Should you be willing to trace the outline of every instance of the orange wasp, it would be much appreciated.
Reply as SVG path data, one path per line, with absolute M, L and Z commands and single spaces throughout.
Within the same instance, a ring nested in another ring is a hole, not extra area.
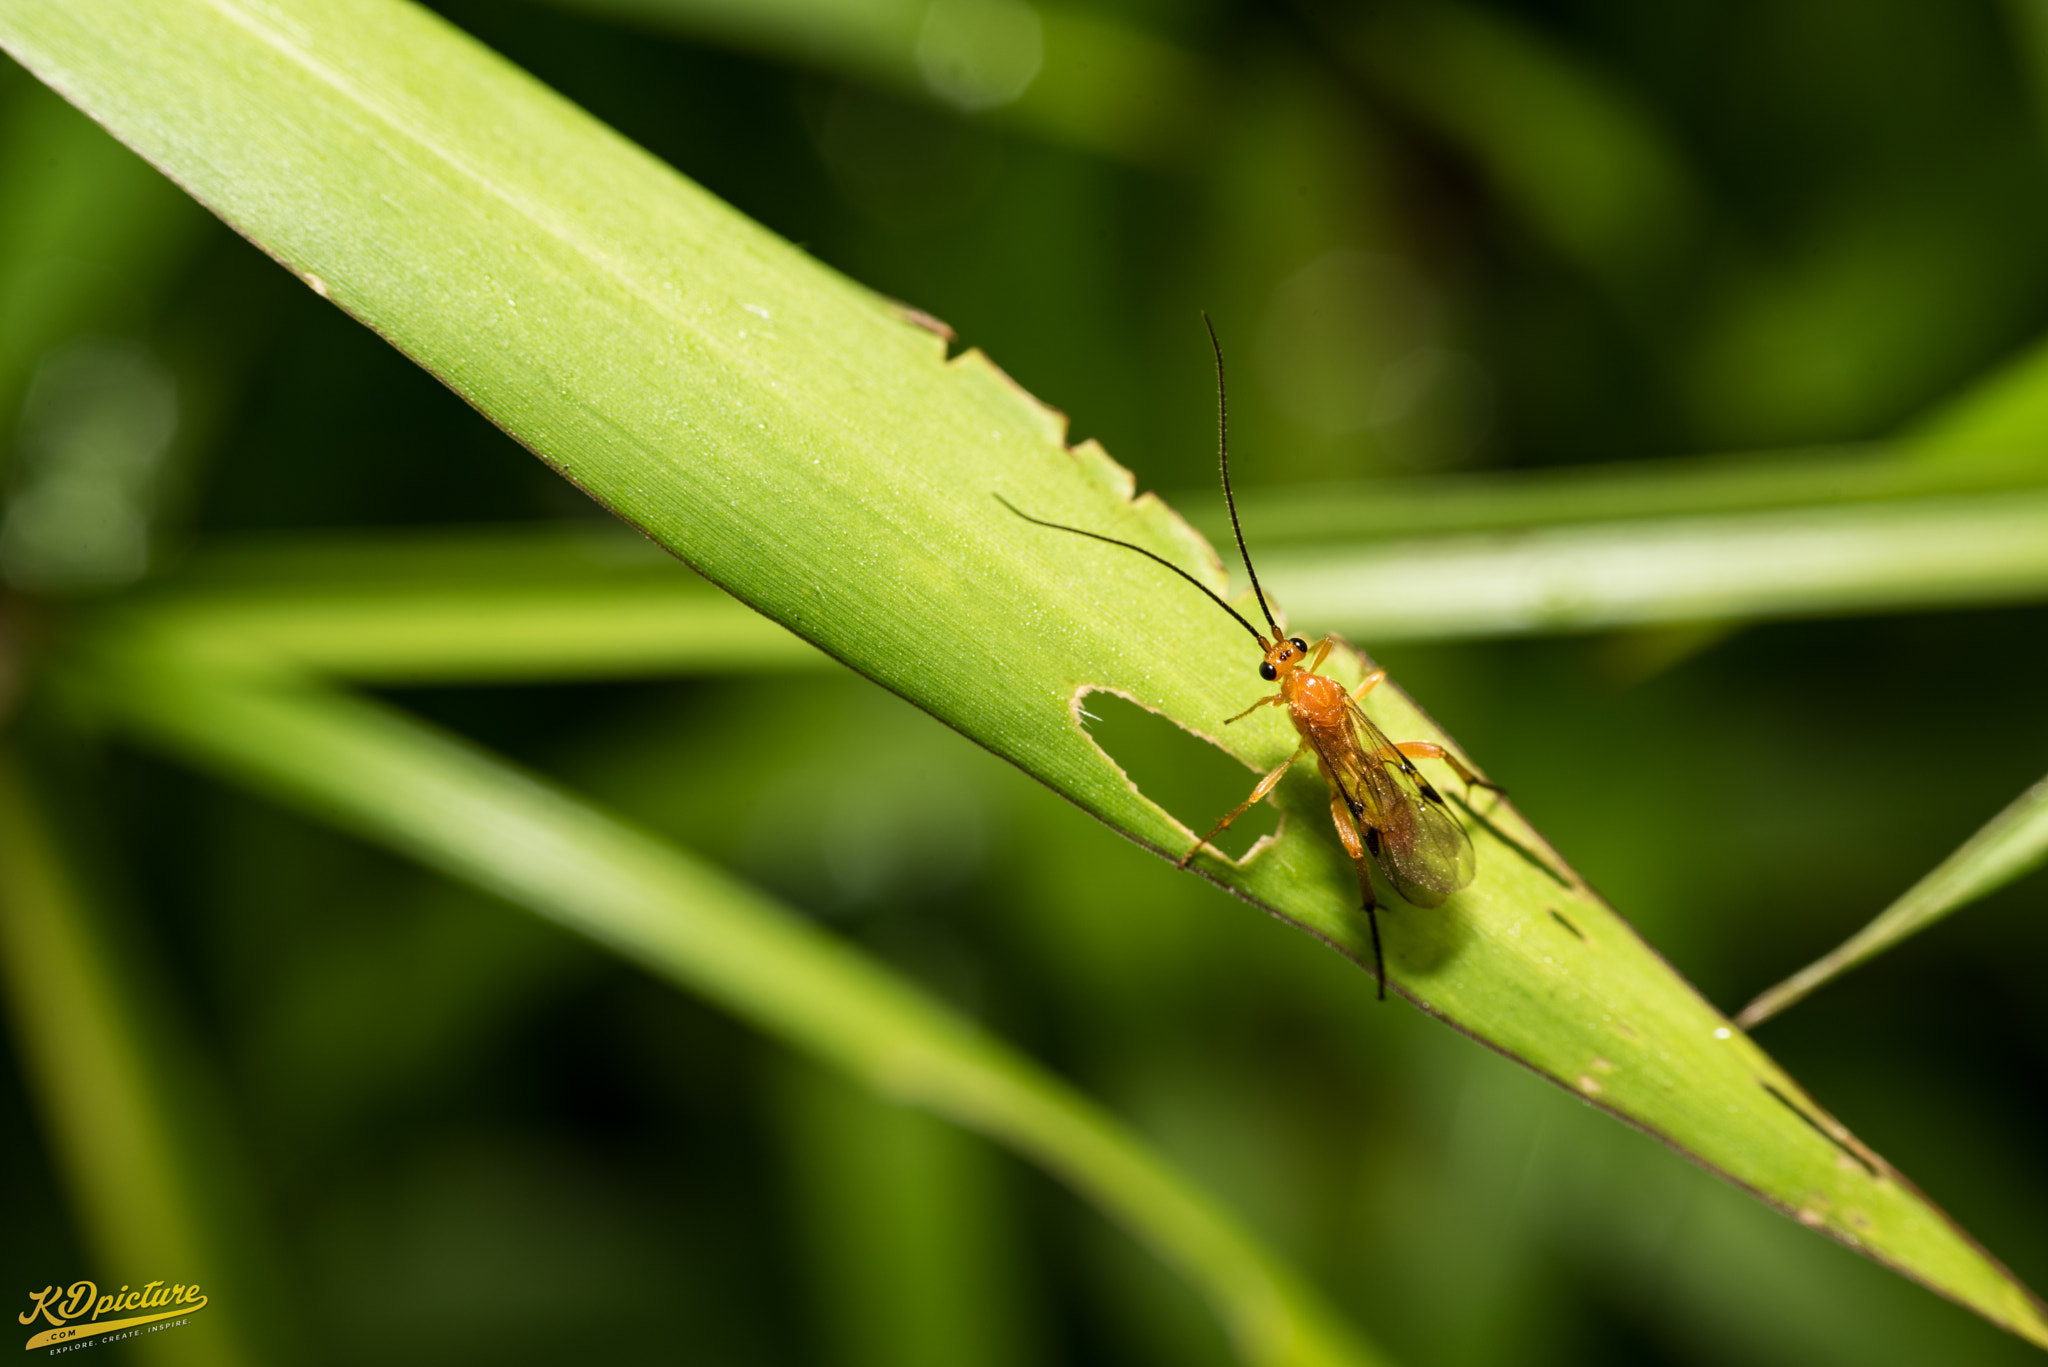
M 1376 669 L 1354 690 L 1319 672 L 1337 638 L 1328 635 L 1312 649 L 1302 637 L 1287 637 L 1275 623 L 1246 548 L 1234 502 L 1227 459 L 1227 407 L 1221 346 L 1205 312 L 1203 316 L 1216 354 L 1219 402 L 1219 465 L 1233 530 L 1252 588 L 1272 634 L 1270 638 L 1191 574 L 1144 547 L 1090 531 L 1031 517 L 996 495 L 1014 513 L 1032 523 L 1098 540 L 1137 552 L 1183 577 L 1251 633 L 1262 653 L 1259 676 L 1279 687 L 1224 723 L 1231 724 L 1266 706 L 1283 706 L 1301 739 L 1293 754 L 1259 781 L 1248 797 L 1177 861 L 1181 868 L 1254 805 L 1266 797 L 1296 762 L 1312 752 L 1331 795 L 1331 814 L 1338 838 L 1353 862 L 1372 936 L 1379 998 L 1384 1001 L 1386 978 L 1370 870 L 1374 862 L 1403 899 L 1417 907 L 1434 908 L 1473 881 L 1477 862 L 1470 839 L 1437 790 L 1415 766 L 1415 759 L 1440 759 L 1467 785 L 1500 790 L 1439 744 L 1426 741 L 1393 742 L 1363 711 L 1359 701 L 1386 677 Z

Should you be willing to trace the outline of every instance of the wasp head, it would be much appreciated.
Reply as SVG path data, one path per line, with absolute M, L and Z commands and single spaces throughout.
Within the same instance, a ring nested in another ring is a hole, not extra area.
M 1259 668 L 1261 677 L 1270 682 L 1302 666 L 1308 651 L 1308 644 L 1300 638 L 1282 638 L 1269 644 L 1261 637 L 1260 643 L 1265 650 L 1265 657 Z

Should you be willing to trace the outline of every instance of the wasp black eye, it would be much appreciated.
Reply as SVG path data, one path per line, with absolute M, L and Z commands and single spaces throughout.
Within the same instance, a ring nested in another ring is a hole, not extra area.
M 1259 671 L 1263 679 L 1270 681 L 1274 681 L 1278 675 L 1272 662 L 1268 660 L 1261 663 Z
M 1298 651 L 1305 654 L 1309 648 L 1307 644 L 1302 638 L 1291 638 L 1290 643 Z

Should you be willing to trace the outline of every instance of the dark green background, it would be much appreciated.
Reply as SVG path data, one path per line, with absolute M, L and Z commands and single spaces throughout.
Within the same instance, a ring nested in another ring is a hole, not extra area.
M 1233 355 L 1241 487 L 1884 438 L 2026 345 L 2048 324 L 2048 128 L 2014 4 L 1500 4 L 1486 11 L 1614 91 L 1691 177 L 1684 215 L 1639 230 L 1631 263 L 1566 250 L 1402 84 L 1453 77 L 1347 60 L 1345 35 L 1401 33 L 1402 11 L 1279 3 L 1136 4 L 1122 15 L 1218 64 L 1217 133 L 1183 169 L 1139 169 L 833 77 L 543 7 L 457 3 L 445 14 L 754 217 L 860 281 L 939 315 L 1158 490 L 1207 489 L 1214 403 L 1197 308 L 1210 308 Z M 579 941 L 247 796 L 117 745 L 78 767 L 74 804 L 98 824 L 95 866 L 225 1092 L 308 1362 L 1220 1363 L 1229 1353 L 1203 1306 L 1143 1253 L 1039 1174 L 931 1122 L 883 1109 Z M 1110 1103 L 1293 1258 L 1400 1363 L 2019 1363 L 2033 1351 L 1797 1227 L 1370 988 L 1346 962 L 1146 855 L 869 684 L 825 674 L 631 685 L 402 691 L 393 697 L 758 880 L 933 987 Z M 1398 647 L 1376 652 L 1620 910 L 1728 1010 L 1859 927 L 2044 769 L 2041 607 L 1702 632 Z M 230 536 L 595 517 L 593 507 L 437 385 L 188 203 L 141 178 L 118 231 L 58 244 L 0 237 L 47 318 L 0 398 L 17 409 L 28 368 L 86 337 L 138 340 L 176 380 L 185 422 L 162 505 L 166 567 Z M 1759 1034 L 1815 1095 L 2034 1285 L 2048 1280 L 2048 998 L 2038 875 L 1862 969 Z M 1329 433 L 1293 417 L 1262 356 L 1288 279 L 1334 250 L 1394 261 L 1435 300 L 1428 341 L 1482 380 L 1455 439 Z M 36 1287 L 87 1266 L 29 1097 L 11 1063 L 0 1101 L 0 1286 Z M 1229 806 L 1250 778 L 1123 710 L 1099 734 L 1190 825 Z M 0 139 L 120 163 L 48 95 L 11 66 L 0 72 Z M 1969 731 L 1930 730 L 1914 714 L 1932 693 Z

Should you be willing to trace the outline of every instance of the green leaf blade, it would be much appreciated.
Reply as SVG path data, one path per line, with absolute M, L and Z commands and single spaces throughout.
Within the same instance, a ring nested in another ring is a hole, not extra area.
M 1264 575 L 1289 604 L 1314 620 L 1381 639 L 1421 639 L 1915 609 L 2038 600 L 2048 593 L 2048 493 L 2039 489 L 1894 500 L 1851 505 L 1531 528 L 1511 532 L 1425 538 L 1341 547 L 1287 549 L 1266 555 Z
M 140 1289 L 151 1272 L 207 1294 L 186 1330 L 152 1342 L 153 1362 L 234 1367 L 276 1360 L 286 1340 L 272 1276 L 233 1138 L 218 1111 L 217 1084 L 131 942 L 133 933 L 94 893 L 31 770 L 12 745 L 0 751 L 0 979 L 14 1049 L 67 1187 L 74 1215 L 107 1280 L 127 1276 Z M 94 1346 L 90 1324 L 73 1322 L 81 1346 Z M 28 1330 L 30 1336 L 53 1327 L 45 1318 Z
M 211 551 L 172 579 L 113 608 L 221 657 L 274 662 L 334 677 L 384 684 L 545 681 L 833 668 L 832 662 L 800 639 L 701 580 L 641 539 L 610 523 L 587 529 L 495 529 L 337 537 Z
M 1130 478 L 1093 447 L 1065 448 L 1062 422 L 974 352 L 948 363 L 938 342 L 880 300 L 783 244 L 438 21 L 392 0 L 246 6 L 227 0 L 12 0 L 0 13 L 0 42 L 307 280 L 406 351 L 581 486 L 751 606 L 1022 767 L 1135 841 L 1177 858 L 1194 836 L 1133 787 L 1087 736 L 1072 709 L 1084 688 L 1109 688 L 1213 738 L 1252 768 L 1275 765 L 1295 744 L 1285 719 L 1270 713 L 1223 731 L 1257 687 L 1239 629 L 1179 582 L 1119 550 L 1020 523 L 993 500 L 999 491 L 1035 515 L 1142 542 L 1222 588 L 1221 566 L 1161 503 L 1130 499 Z M 2044 1346 L 2048 1321 L 2032 1294 L 1814 1104 L 1635 935 L 1506 804 L 1484 803 L 1479 882 L 1437 912 L 1388 914 L 1394 984 L 1420 1006 L 1649 1131 L 1788 1212 Z M 1291 818 L 1276 840 L 1239 866 L 1204 857 L 1203 873 L 1354 956 L 1367 952 L 1353 875 L 1327 834 L 1327 799 L 1306 776 L 1279 795 Z M 1373 697 L 1372 712 L 1395 739 L 1449 739 L 1390 685 Z
M 1753 1000 L 1736 1018 L 1747 1029 L 1789 1008 L 1829 982 L 1944 917 L 2048 863 L 2048 778 L 2030 787 L 1847 942 Z
M 1041 1164 L 1122 1223 L 1208 1296 L 1245 1361 L 1277 1367 L 1368 1367 L 1381 1362 L 1297 1276 L 1117 1122 L 1063 1083 L 894 973 L 735 879 L 529 775 L 392 710 L 291 677 L 222 667 L 200 643 L 161 629 L 105 633 L 72 678 L 75 687 L 147 739 L 527 908 L 708 999 L 784 1042 L 819 1057 L 890 1100 L 923 1108 L 989 1135 Z

